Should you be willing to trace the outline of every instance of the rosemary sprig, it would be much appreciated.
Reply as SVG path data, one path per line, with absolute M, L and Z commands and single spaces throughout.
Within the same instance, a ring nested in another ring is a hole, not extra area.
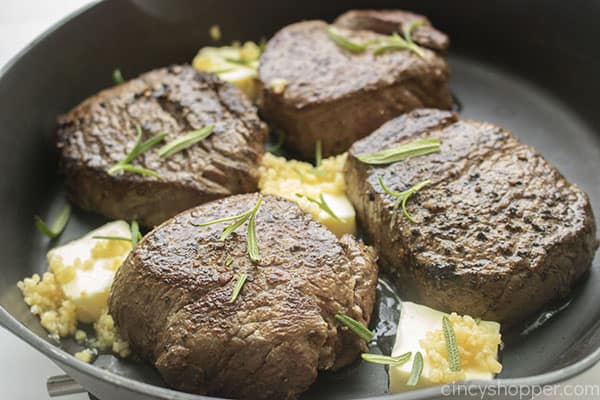
M 203 140 L 209 136 L 212 132 L 214 128 L 214 125 L 210 125 L 201 129 L 192 131 L 166 144 L 159 149 L 158 153 L 161 158 L 167 158 L 178 152 L 179 152 Z
M 347 327 L 354 333 L 362 339 L 368 342 L 373 338 L 374 334 L 373 332 L 359 322 L 349 316 L 342 313 L 337 313 L 334 318 Z
M 324 194 L 320 194 L 319 199 L 320 200 L 317 200 L 311 197 L 299 193 L 295 193 L 298 198 L 304 198 L 320 207 L 320 209 L 321 209 L 337 221 L 339 222 L 341 221 L 340 219 L 327 204 L 323 195 Z
M 389 50 L 409 50 L 415 52 L 420 58 L 424 58 L 424 54 L 421 48 L 412 40 L 412 31 L 418 27 L 424 25 L 425 21 L 421 20 L 416 20 L 405 26 L 403 30 L 403 37 L 401 37 L 395 33 L 389 38 L 383 42 L 381 46 L 374 50 L 375 55 L 381 54 Z
M 368 362 L 372 363 L 385 365 L 392 366 L 398 366 L 403 364 L 410 360 L 412 353 L 408 352 L 397 356 L 387 356 L 375 354 L 365 353 L 361 355 L 362 359 Z
M 386 187 L 381 177 L 378 177 L 379 184 L 386 194 L 393 196 L 397 198 L 394 209 L 397 209 L 398 205 L 401 205 L 402 210 L 405 217 L 412 223 L 417 223 L 407 210 L 406 205 L 407 201 L 413 194 L 417 192 L 425 186 L 432 182 L 428 179 L 417 184 L 413 186 L 407 190 L 402 192 L 397 192 L 393 191 Z
M 441 147 L 441 143 L 439 138 L 426 138 L 424 139 L 419 139 L 391 147 L 377 152 L 360 154 L 355 157 L 363 163 L 374 165 L 387 164 L 405 160 L 408 158 L 424 155 L 440 151 Z
M 131 172 L 143 175 L 161 178 L 160 174 L 156 172 L 146 168 L 131 165 L 131 162 L 139 156 L 154 147 L 163 140 L 167 133 L 162 133 L 154 136 L 143 142 L 142 141 L 142 130 L 139 124 L 136 124 L 136 128 L 137 134 L 134 146 L 129 152 L 124 159 L 120 161 L 114 166 L 107 171 L 111 175 L 119 171 Z
M 445 314 L 442 318 L 442 324 L 448 357 L 449 367 L 451 371 L 456 372 L 460 371 L 461 367 L 460 356 L 455 333 L 451 323 L 448 317 Z
M 119 69 L 115 69 L 113 72 L 112 77 L 115 84 L 115 85 L 119 85 L 123 83 L 125 81 Z
M 247 279 L 248 275 L 244 273 L 240 273 L 239 275 L 231 296 L 230 303 L 234 303 L 238 297 Z
M 267 145 L 266 151 L 267 151 L 274 154 L 279 154 L 280 151 L 285 141 L 285 132 L 280 130 L 278 131 L 277 132 L 277 140 L 275 144 L 273 145 Z
M 360 53 L 364 52 L 371 46 L 376 46 L 372 54 L 378 55 L 391 50 L 408 50 L 413 52 L 421 58 L 425 58 L 422 48 L 413 41 L 412 36 L 412 31 L 416 28 L 423 25 L 426 21 L 420 20 L 409 23 L 403 30 L 403 37 L 395 33 L 390 36 L 384 38 L 371 40 L 364 43 L 359 43 L 351 40 L 342 35 L 332 26 L 325 28 L 329 38 L 339 46 L 353 52 Z
M 357 52 L 358 53 L 366 51 L 367 46 L 363 44 L 355 42 L 347 38 L 342 35 L 332 26 L 328 26 L 326 29 L 327 34 L 331 40 L 335 42 L 339 46 L 353 52 Z
M 421 376 L 423 368 L 423 358 L 421 353 L 417 352 L 414 357 L 410 375 L 407 381 L 406 386 L 416 386 Z
M 64 230 L 69 220 L 71 212 L 71 207 L 67 204 L 61 211 L 58 216 L 51 225 L 49 228 L 46 223 L 38 216 L 34 216 L 35 225 L 40 232 L 48 237 L 52 239 L 58 237 Z
M 219 240 L 224 240 L 235 230 L 246 222 L 248 222 L 247 237 L 247 249 L 249 257 L 252 262 L 256 263 L 260 261 L 260 256 L 257 242 L 255 220 L 256 214 L 262 202 L 262 196 L 260 196 L 255 206 L 251 209 L 245 212 L 229 217 L 222 218 L 198 224 L 199 227 L 203 227 L 219 223 L 234 221 L 233 224 L 226 226 L 220 235 Z

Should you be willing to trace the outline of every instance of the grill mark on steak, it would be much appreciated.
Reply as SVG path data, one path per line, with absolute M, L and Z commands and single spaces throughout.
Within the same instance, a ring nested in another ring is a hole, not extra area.
M 386 121 L 411 110 L 424 107 L 452 108 L 452 99 L 448 88 L 449 68 L 445 59 L 435 51 L 423 47 L 423 58 L 410 51 L 391 51 L 375 56 L 371 50 L 360 53 L 352 53 L 333 42 L 326 33 L 327 24 L 322 21 L 305 21 L 284 27 L 268 43 L 260 59 L 259 77 L 262 82 L 258 102 L 261 113 L 270 123 L 286 132 L 286 147 L 306 158 L 313 157 L 316 140 L 321 140 L 324 156 L 336 154 L 346 150 L 354 141 L 367 135 Z M 386 37 L 370 30 L 356 30 L 337 27 L 341 34 L 359 43 Z M 282 93 L 276 92 L 270 84 L 277 79 L 283 79 L 287 84 Z
M 180 390 L 250 399 L 292 399 L 311 385 L 319 370 L 335 370 L 351 363 L 366 346 L 363 341 L 335 320 L 335 313 L 344 312 L 365 325 L 369 322 L 374 305 L 377 271 L 374 254 L 350 235 L 338 239 L 291 201 L 266 195 L 255 219 L 261 258 L 259 266 L 251 263 L 247 255 L 245 225 L 224 241 L 218 239 L 225 224 L 197 227 L 200 223 L 249 210 L 258 200 L 256 193 L 229 197 L 191 209 L 162 224 L 146 236 L 131 253 L 118 272 L 111 290 L 110 311 L 122 336 L 138 354 L 154 364 L 168 384 Z M 248 278 L 235 304 L 229 302 L 238 273 L 248 273 Z M 234 263 L 225 266 L 225 258 L 234 257 Z
M 384 270 L 395 278 L 407 297 L 445 311 L 453 311 L 508 323 L 519 321 L 559 294 L 564 296 L 589 267 L 598 244 L 594 219 L 587 195 L 575 185 L 571 185 L 532 148 L 522 144 L 508 131 L 490 124 L 466 120 L 461 122 L 452 113 L 434 110 L 418 110 L 388 122 L 370 136 L 352 145 L 345 169 L 349 195 L 368 239 L 379 251 Z M 442 144 L 441 152 L 427 155 L 384 166 L 372 166 L 360 163 L 355 155 L 383 149 L 397 143 L 424 137 L 440 137 Z M 393 212 L 394 198 L 384 193 L 376 180 L 380 175 L 391 190 L 404 190 L 429 177 L 433 183 L 422 189 L 408 201 L 408 210 L 419 223 L 411 224 L 402 214 Z
M 106 90 L 86 100 L 67 114 L 58 118 L 57 146 L 69 198 L 82 208 L 96 211 L 111 218 L 136 219 L 143 225 L 152 226 L 189 207 L 231 194 L 255 191 L 258 179 L 258 166 L 264 150 L 267 128 L 258 118 L 255 109 L 238 89 L 212 75 L 194 70 L 191 66 L 174 66 L 149 72 L 121 85 Z M 163 176 L 164 180 L 127 173 L 121 173 L 111 176 L 105 171 L 124 158 L 133 145 L 136 134 L 135 123 L 142 125 L 145 139 L 158 133 L 167 132 L 167 142 L 183 134 L 214 123 L 215 129 L 207 139 L 164 160 L 157 155 L 159 146 L 137 157 L 132 164 L 156 170 Z

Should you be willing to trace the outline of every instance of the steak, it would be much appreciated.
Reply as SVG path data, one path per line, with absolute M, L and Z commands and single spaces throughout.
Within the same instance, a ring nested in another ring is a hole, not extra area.
M 344 171 L 350 198 L 355 207 L 366 238 L 378 251 L 383 271 L 393 277 L 407 298 L 446 312 L 456 312 L 510 324 L 520 321 L 554 298 L 567 295 L 578 280 L 589 268 L 598 245 L 594 218 L 588 197 L 578 186 L 572 185 L 534 149 L 521 143 L 507 130 L 489 123 L 458 119 L 454 113 L 424 109 L 415 111 L 390 121 L 351 147 Z M 440 138 L 442 151 L 383 166 L 367 165 L 357 160 L 357 155 L 378 151 L 403 142 L 430 137 Z M 383 191 L 377 177 L 392 191 L 402 191 L 427 179 L 432 181 L 408 200 L 407 209 L 417 223 L 412 223 L 393 207 L 396 199 Z
M 260 60 L 259 73 L 261 84 L 258 101 L 261 115 L 273 125 L 285 131 L 287 148 L 305 158 L 314 156 L 316 140 L 321 140 L 323 155 L 337 154 L 348 149 L 354 141 L 367 135 L 388 120 L 413 109 L 422 107 L 451 108 L 452 100 L 448 87 L 449 69 L 447 62 L 439 52 L 422 47 L 423 58 L 410 50 L 390 50 L 376 56 L 372 49 L 359 53 L 352 52 L 336 44 L 326 33 L 327 24 L 322 21 L 314 20 L 292 24 L 282 29 L 268 42 Z M 337 26 L 338 33 L 356 42 L 363 43 L 388 37 L 370 30 L 355 30 Z
M 133 80 L 106 90 L 86 100 L 65 115 L 59 117 L 57 144 L 61 167 L 66 179 L 67 194 L 71 201 L 86 210 L 93 210 L 110 218 L 131 220 L 136 218 L 142 225 L 153 226 L 190 207 L 228 195 L 255 191 L 257 187 L 258 170 L 268 129 L 258 118 L 255 109 L 240 90 L 210 74 L 197 71 L 190 66 L 173 66 L 148 72 Z M 136 123 L 143 129 L 144 140 L 159 133 L 167 132 L 166 141 L 170 141 L 189 131 L 196 130 L 214 124 L 213 133 L 206 139 L 166 159 L 161 159 L 158 154 L 159 145 L 136 158 L 133 165 L 151 169 L 162 175 L 162 179 L 126 172 L 109 175 L 107 170 L 123 159 L 133 146 L 136 138 Z
M 275 196 L 265 196 L 256 217 L 257 241 L 262 261 L 254 265 L 247 256 L 245 224 L 223 241 L 219 240 L 224 223 L 200 227 L 200 223 L 234 215 L 251 209 L 259 198 L 256 193 L 228 197 L 187 210 L 159 226 L 143 238 L 118 271 L 111 291 L 110 311 L 122 336 L 137 354 L 155 365 L 167 384 L 179 390 L 246 399 L 293 399 L 310 386 L 317 376 L 317 370 L 336 370 L 350 363 L 367 348 L 364 341 L 336 321 L 335 313 L 345 313 L 365 325 L 369 323 L 375 299 L 377 268 L 374 256 L 368 248 L 348 234 L 340 239 L 305 213 L 293 202 Z M 229 302 L 239 273 L 246 273 L 249 277 L 235 302 Z

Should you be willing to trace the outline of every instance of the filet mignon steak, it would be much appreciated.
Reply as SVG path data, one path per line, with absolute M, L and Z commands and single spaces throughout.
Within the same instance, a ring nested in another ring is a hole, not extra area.
M 57 144 L 62 170 L 65 176 L 67 192 L 70 200 L 84 209 L 95 211 L 110 218 L 135 219 L 147 226 L 155 225 L 183 210 L 202 203 L 232 194 L 256 191 L 258 176 L 258 168 L 263 152 L 263 143 L 266 139 L 267 129 L 257 116 L 256 111 L 240 90 L 210 74 L 197 71 L 190 66 L 174 66 L 148 72 L 133 80 L 106 90 L 84 101 L 67 114 L 59 117 Z M 164 160 L 158 156 L 158 146 L 136 158 L 132 164 L 154 170 L 162 175 L 162 179 L 125 172 L 108 175 L 107 170 L 123 159 L 133 146 L 136 138 L 136 123 L 143 129 L 145 139 L 167 131 L 166 141 L 170 141 L 187 132 L 215 124 L 213 133 L 206 139 Z
M 453 311 L 509 324 L 521 320 L 555 297 L 567 294 L 575 283 L 590 266 L 598 244 L 594 219 L 588 196 L 577 185 L 572 185 L 534 149 L 521 143 L 509 131 L 489 123 L 458 119 L 454 113 L 427 109 L 415 111 L 390 121 L 351 147 L 345 169 L 349 196 L 355 207 L 367 240 L 379 251 L 381 269 L 393 276 L 407 298 L 447 312 Z M 378 151 L 396 144 L 427 137 L 440 137 L 442 151 L 383 166 L 367 165 L 357 160 L 357 155 Z M 408 200 L 408 210 L 417 223 L 413 224 L 394 208 L 395 198 L 383 191 L 378 182 L 379 176 L 390 190 L 401 191 L 429 178 L 432 182 Z
M 372 48 L 358 54 L 336 44 L 328 35 L 326 29 L 328 25 L 322 21 L 306 21 L 287 26 L 281 30 L 268 42 L 260 60 L 259 75 L 261 86 L 258 102 L 261 115 L 272 124 L 286 131 L 286 147 L 307 159 L 314 155 L 316 141 L 321 139 L 324 156 L 346 151 L 354 141 L 367 135 L 388 120 L 410 110 L 421 107 L 451 108 L 452 100 L 448 87 L 449 69 L 447 62 L 439 52 L 423 47 L 423 58 L 411 51 L 403 50 L 389 51 L 376 55 Z M 338 33 L 356 42 L 365 43 L 387 37 L 374 31 L 349 29 L 342 27 L 336 27 Z M 281 86 L 274 83 L 286 82 Z
M 351 363 L 366 346 L 364 341 L 336 321 L 335 314 L 340 311 L 367 325 L 370 319 L 375 298 L 377 267 L 372 253 L 352 236 L 346 235 L 340 239 L 305 213 L 294 203 L 279 197 L 265 196 L 256 217 L 256 230 L 261 259 L 260 264 L 253 264 L 247 255 L 245 224 L 224 241 L 218 240 L 225 223 L 200 227 L 200 223 L 231 216 L 251 209 L 259 199 L 256 193 L 224 198 L 181 213 L 153 230 L 133 250 L 116 275 L 110 298 L 110 313 L 114 317 L 120 333 L 136 353 L 154 364 L 169 385 L 179 390 L 246 399 L 292 399 L 310 386 L 317 376 L 317 370 L 334 370 Z M 231 304 L 230 299 L 239 273 L 246 273 L 248 278 L 237 300 Z

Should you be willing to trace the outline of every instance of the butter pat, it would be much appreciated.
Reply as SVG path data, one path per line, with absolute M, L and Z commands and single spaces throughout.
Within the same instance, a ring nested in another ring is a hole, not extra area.
M 410 351 L 413 356 L 410 361 L 402 365 L 390 367 L 390 392 L 395 393 L 464 380 L 486 380 L 493 379 L 495 374 L 501 372 L 501 364 L 497 361 L 498 355 L 498 347 L 501 341 L 500 324 L 495 322 L 487 321 L 477 322 L 469 316 L 459 316 L 453 312 L 449 317 L 457 339 L 462 369 L 457 372 L 450 371 L 447 359 L 446 346 L 442 328 L 442 317 L 447 314 L 422 305 L 409 302 L 403 302 L 399 324 L 392 356 L 397 356 Z M 424 360 L 424 364 L 421 376 L 416 386 L 406 386 L 412 367 L 412 361 L 417 351 L 422 353 Z
M 115 273 L 131 250 L 131 243 L 126 241 L 98 239 L 92 237 L 97 236 L 109 236 L 130 237 L 129 225 L 123 221 L 116 221 L 105 225 L 87 234 L 82 238 L 51 250 L 47 255 L 50 271 L 54 273 L 57 281 L 62 288 L 65 298 L 74 304 L 78 321 L 88 323 L 96 321 L 107 307 L 107 302 Z
M 343 174 L 343 168 L 346 158 L 346 153 L 325 159 L 317 170 L 310 163 L 293 160 L 287 160 L 283 157 L 279 157 L 267 152 L 263 157 L 260 173 L 259 186 L 261 193 L 281 196 L 297 203 L 303 211 L 311 214 L 313 218 L 320 222 L 332 231 L 336 236 L 340 237 L 346 233 L 355 234 L 356 230 L 356 213 L 345 193 L 346 186 Z M 332 216 L 308 198 L 319 201 L 321 200 L 321 194 L 326 204 L 337 218 Z
M 238 44 L 233 44 L 232 46 L 216 47 L 205 47 L 201 49 L 192 61 L 192 65 L 199 70 L 216 74 L 222 79 L 237 86 L 243 91 L 246 96 L 252 100 L 256 98 L 258 90 L 257 72 L 261 50 L 255 42 L 247 42 L 242 45 Z

